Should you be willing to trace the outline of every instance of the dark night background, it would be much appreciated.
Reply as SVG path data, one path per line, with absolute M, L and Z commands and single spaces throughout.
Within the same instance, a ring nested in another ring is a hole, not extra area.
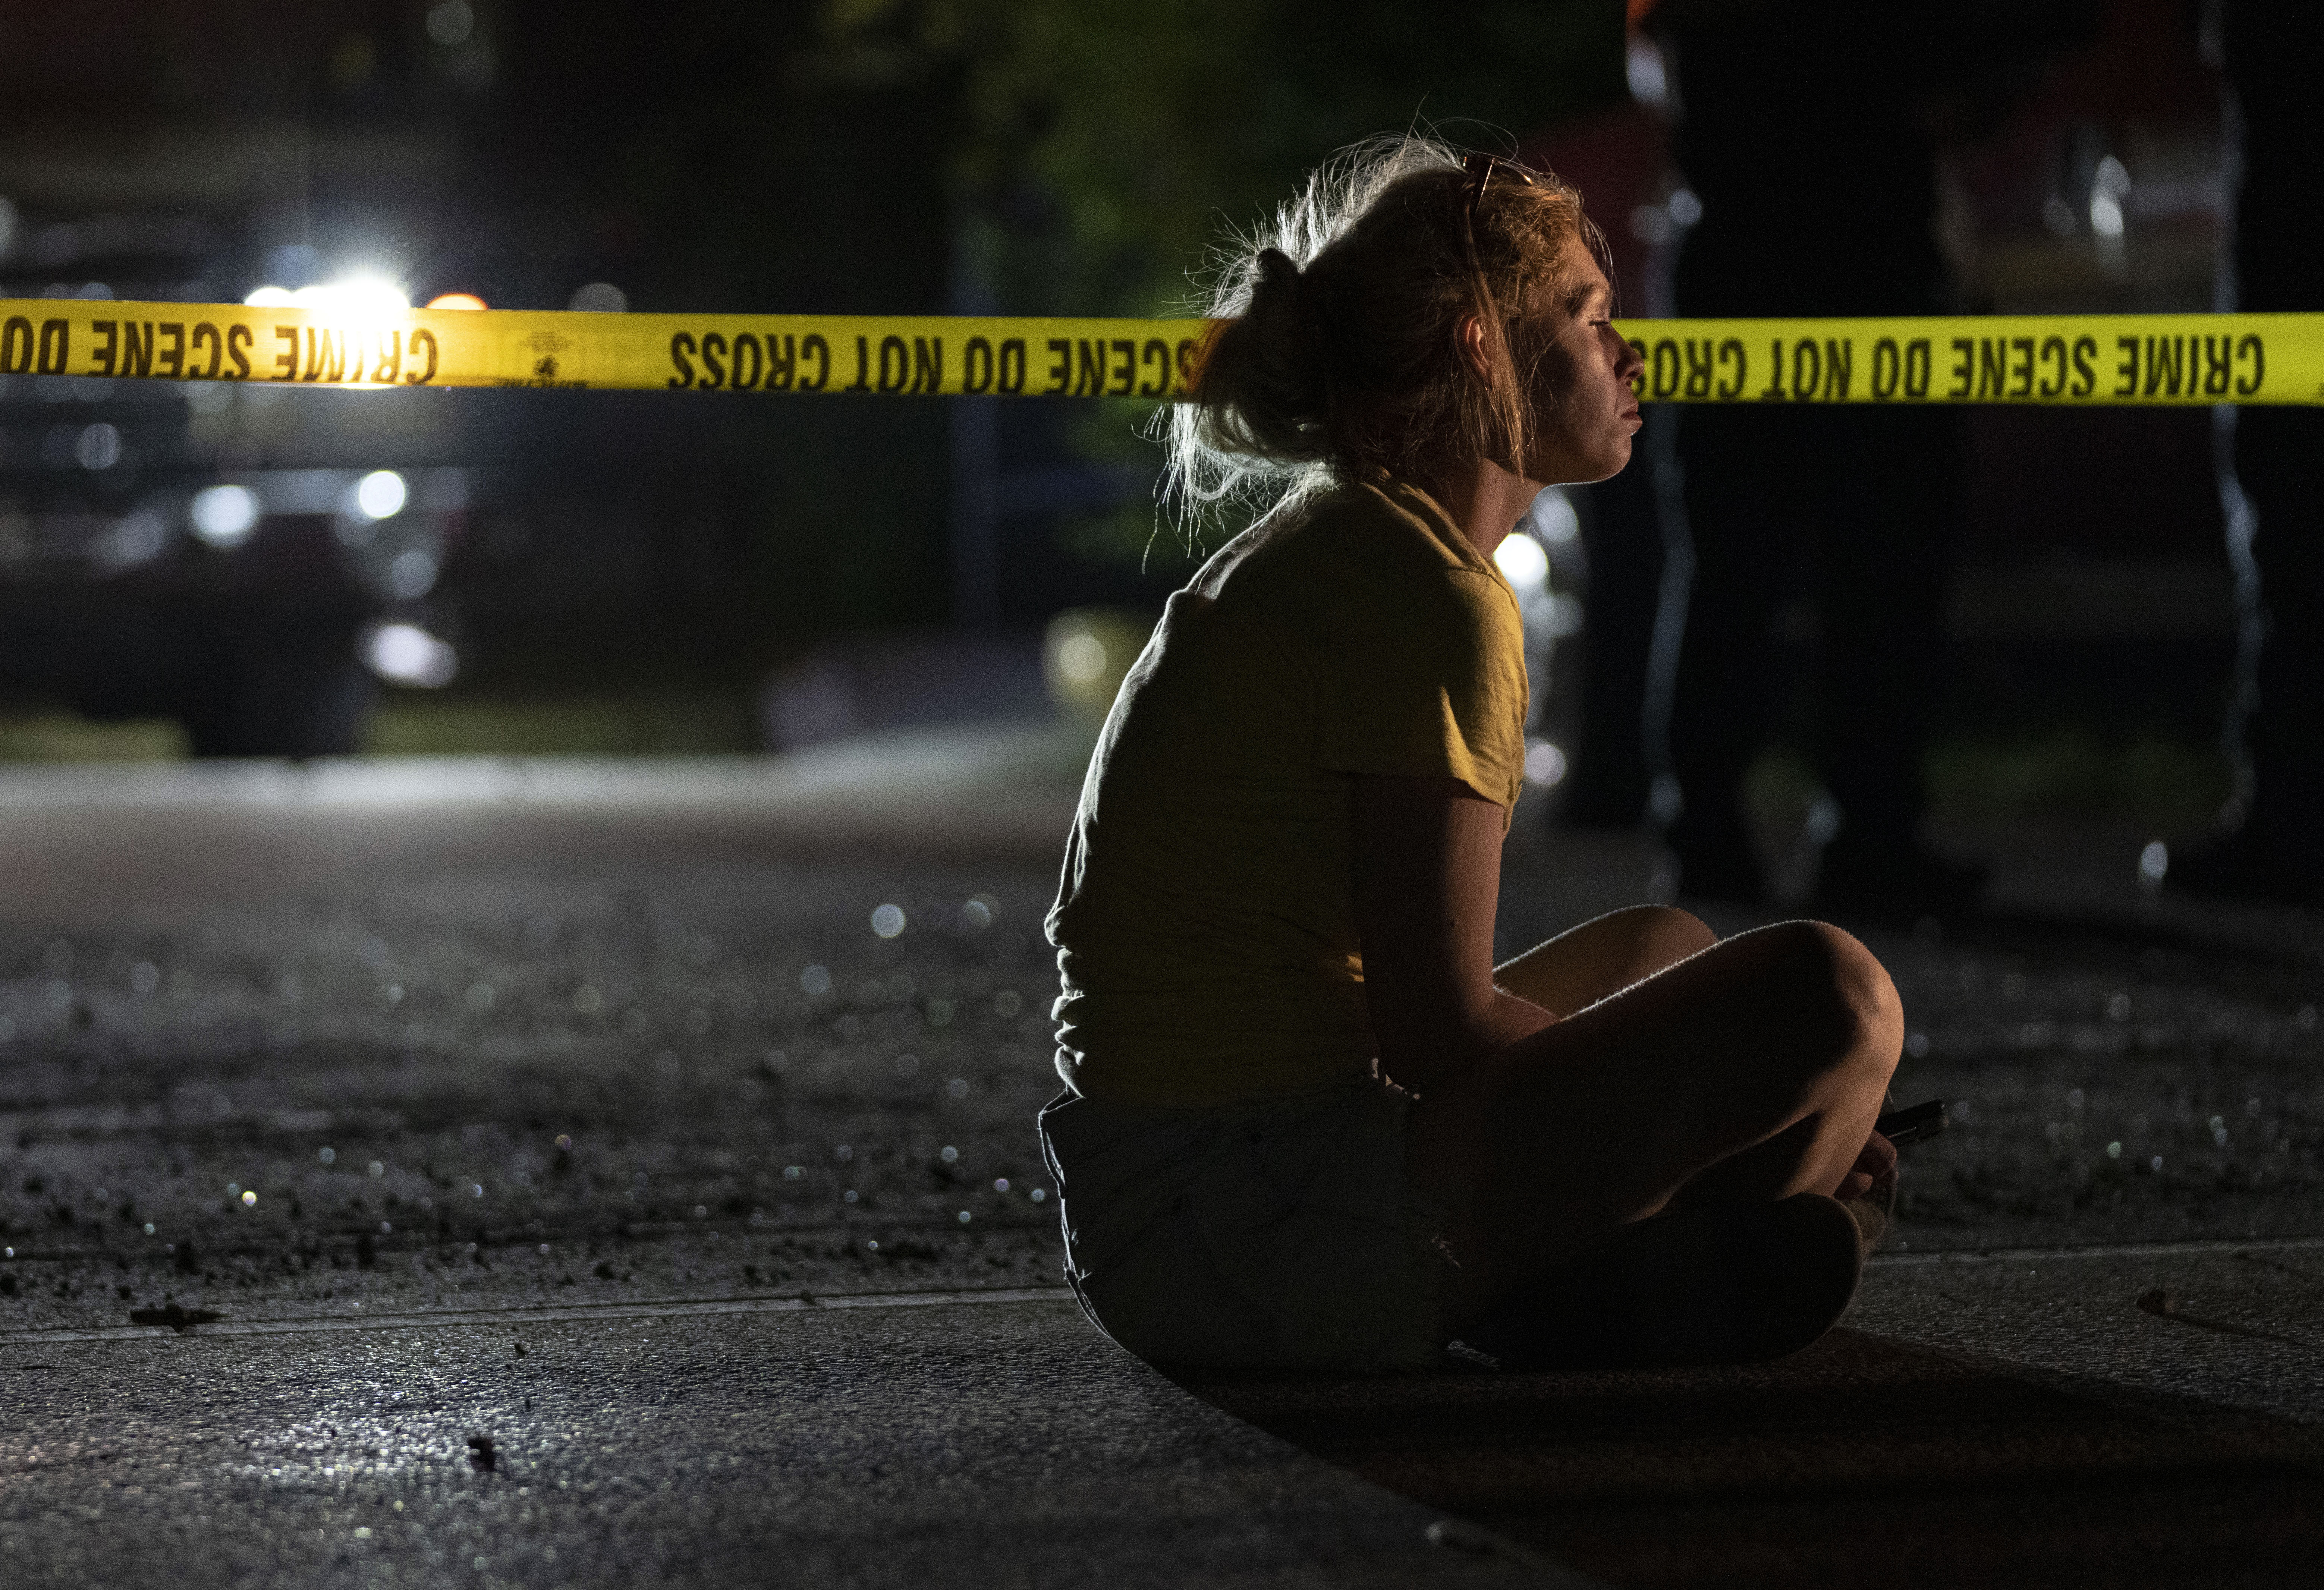
M 973 300 L 1023 313 L 1167 310 L 1218 221 L 1272 199 L 1320 151 L 1420 114 L 1511 126 L 1622 94 L 1619 18 L 1600 7 L 1474 6 L 1452 31 L 1403 6 L 1374 5 L 1353 29 L 1343 7 L 706 4 L 510 4 L 447 9 L 418 5 L 124 5 L 0 13 L 0 189 L 18 206 L 18 246 L 0 264 L 10 292 L 39 294 L 51 276 L 105 281 L 114 296 L 243 295 L 285 245 L 310 244 L 318 276 L 355 265 L 392 276 L 416 303 L 456 290 L 505 308 L 561 308 L 583 282 L 613 281 L 637 309 L 924 313 Z M 941 403 L 696 405 L 616 393 L 586 404 L 469 393 L 436 395 L 398 456 L 328 417 L 229 464 L 461 463 L 485 482 L 447 571 L 436 616 L 462 640 L 468 689 L 678 683 L 729 691 L 829 631 L 947 621 L 947 412 Z M 973 617 L 1023 628 L 1078 600 L 1157 601 L 1185 566 L 1169 555 L 1143 580 L 1131 553 L 1061 554 L 1057 514 L 1036 512 L 1004 529 L 1000 609 Z M 1136 415 L 1024 408 L 1001 419 L 1001 463 L 1057 464 L 1125 444 Z M 45 226 L 126 216 L 121 247 L 37 248 Z M 152 466 L 199 469 L 202 448 L 180 443 Z M 1443 88 L 1415 91 L 1414 60 L 1433 60 Z
M 1323 154 L 1356 136 L 1416 124 L 1547 159 L 1579 180 L 1616 244 L 1630 313 L 1656 312 L 1686 221 L 1682 105 L 1637 72 L 1671 14 L 1597 4 L 1451 5 L 848 0 L 813 4 L 128 4 L 0 10 L 0 190 L 15 207 L 5 290 L 235 299 L 284 272 L 385 274 L 415 302 L 461 290 L 503 308 L 564 308 L 583 283 L 612 282 L 635 309 L 1171 313 L 1222 226 L 1256 217 Z M 447 391 L 400 400 L 300 393 L 286 410 L 203 421 L 175 391 L 118 391 L 69 417 L 117 422 L 132 456 L 96 478 L 37 456 L 57 418 L 48 399 L 0 395 L 0 505 L 32 525 L 33 553 L 0 558 L 0 599 L 32 636 L 39 610 L 72 611 L 83 636 L 117 638 L 168 608 L 199 666 L 139 653 L 149 676 L 265 672 L 213 632 L 267 626 L 182 595 L 231 563 L 183 545 L 106 585 L 48 544 L 154 488 L 239 468 L 460 466 L 475 482 L 431 591 L 396 608 L 458 647 L 461 677 L 440 695 L 389 688 L 357 741 L 376 749 L 749 749 L 769 742 L 757 696 L 766 678 L 833 644 L 956 629 L 1027 635 L 1059 611 L 1096 602 L 1150 611 L 1191 567 L 1148 500 L 1153 464 L 1135 405 L 1017 404 L 977 423 L 945 401 L 805 402 Z M 1974 411 L 1932 766 L 1941 808 L 2041 805 L 2182 826 L 2207 817 L 2230 786 L 2218 731 L 2234 677 L 2234 619 L 2207 413 Z M 1969 310 L 2202 308 L 2212 302 L 2224 221 L 2220 92 L 2199 5 L 2176 0 L 2080 1 L 1963 14 L 1964 59 L 1904 43 L 1932 65 L 1905 88 L 1940 154 L 1931 217 L 1957 307 Z M 140 676 L 90 688 L 16 657 L 0 668 L 21 717 L 0 739 L 22 756 L 170 754 L 155 717 L 186 714 Z M 1771 91 L 1800 100 L 1854 69 L 1810 6 L 1769 64 Z M 1581 735 L 1575 643 L 1563 645 L 1545 731 Z M 2097 237 L 2085 213 L 2108 165 L 2130 182 L 2124 236 Z M 998 485 L 989 552 L 964 543 L 960 494 L 972 475 Z M 1797 802 L 1806 776 L 1778 750 L 1759 776 L 1770 810 Z M 1803 261 L 1834 250 L 1812 213 L 1798 218 Z M 1588 570 L 1561 560 L 1558 584 L 1591 611 Z M 57 708 L 146 725 L 100 735 Z M 260 542 L 285 547 L 318 527 L 268 524 Z M 297 644 L 337 657 L 337 630 Z

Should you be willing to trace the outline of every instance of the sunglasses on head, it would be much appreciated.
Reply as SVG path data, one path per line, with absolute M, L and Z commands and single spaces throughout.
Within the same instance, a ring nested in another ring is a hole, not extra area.
M 1524 186 L 1534 186 L 1534 175 L 1523 166 L 1513 161 L 1498 155 L 1472 152 L 1463 159 L 1471 193 L 1466 219 L 1473 234 L 1473 226 L 1487 188 L 1496 170 L 1504 170 Z

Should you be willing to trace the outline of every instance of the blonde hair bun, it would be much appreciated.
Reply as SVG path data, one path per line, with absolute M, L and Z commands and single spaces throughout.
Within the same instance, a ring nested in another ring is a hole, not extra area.
M 1463 151 L 1430 136 L 1377 137 L 1337 152 L 1263 225 L 1231 237 L 1214 258 L 1212 285 L 1198 311 L 1222 321 L 1199 353 L 1193 400 L 1174 406 L 1158 427 L 1166 452 L 1165 496 L 1189 533 L 1228 515 L 1264 518 L 1340 483 L 1411 473 L 1426 462 L 1521 455 L 1531 433 L 1543 288 L 1559 296 L 1577 238 L 1603 259 L 1603 245 L 1573 189 L 1550 173 L 1502 163 L 1487 170 L 1481 194 Z M 1459 326 L 1471 315 L 1486 323 L 1493 369 L 1483 377 L 1458 352 Z

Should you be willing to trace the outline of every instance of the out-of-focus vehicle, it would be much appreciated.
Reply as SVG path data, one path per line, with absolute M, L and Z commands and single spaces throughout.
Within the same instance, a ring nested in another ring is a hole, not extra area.
M 0 371 L 0 709 L 66 707 L 95 719 L 175 718 L 198 756 L 318 756 L 357 750 L 378 681 L 441 685 L 453 669 L 437 584 L 471 505 L 469 464 L 443 395 L 281 389 L 259 382 L 119 380 Z M 456 87 L 419 69 L 388 82 L 368 36 L 340 32 L 319 79 L 294 30 L 224 24 L 183 35 L 184 48 L 157 53 L 155 21 L 132 10 L 115 45 L 88 50 L 85 25 L 28 15 L 1 70 L 11 131 L 0 143 L 0 297 L 188 305 L 229 301 L 405 304 L 413 235 L 444 231 L 407 223 L 415 174 L 446 168 Z
M 170 408 L 232 403 L 253 393 L 159 391 L 122 398 L 98 381 L 69 381 L 78 391 L 18 393 L 32 381 L 0 378 L 0 436 L 16 444 L 0 479 L 0 695 L 61 703 L 94 719 L 173 717 L 197 756 L 324 756 L 358 749 L 376 676 L 423 685 L 448 682 L 455 659 L 413 610 L 432 587 L 466 508 L 468 479 L 464 470 L 123 468 L 134 445 L 152 435 Z
M 426 461 L 447 455 L 429 415 L 384 393 L 281 391 L 251 383 L 156 381 L 0 373 L 0 703 L 65 706 L 93 719 L 174 718 L 197 756 L 321 756 L 357 750 L 377 678 L 429 686 L 449 681 L 456 658 L 431 630 L 428 602 L 469 508 L 469 473 Z M 117 215 L 46 215 L 0 203 L 0 289 L 7 295 L 203 301 L 220 296 L 200 274 L 221 242 L 208 225 Z M 311 251 L 289 251 L 268 263 L 292 279 L 316 269 Z M 116 280 L 23 281 L 20 271 L 81 277 L 95 266 Z M 347 289 L 303 282 L 309 293 Z

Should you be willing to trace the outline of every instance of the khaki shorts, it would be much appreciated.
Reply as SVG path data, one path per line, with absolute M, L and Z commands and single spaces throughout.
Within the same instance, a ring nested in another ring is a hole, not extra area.
M 1408 1095 L 1375 1079 L 1294 1098 L 1186 1110 L 1129 1107 L 1065 1094 L 1039 1114 L 1043 1150 L 1060 1192 L 1068 1279 L 1094 1324 L 1128 1349 L 1152 1361 L 1195 1365 L 1385 1370 L 1439 1365 L 1446 1338 L 1440 1322 L 1443 1214 L 1406 1183 L 1402 1167 Z

